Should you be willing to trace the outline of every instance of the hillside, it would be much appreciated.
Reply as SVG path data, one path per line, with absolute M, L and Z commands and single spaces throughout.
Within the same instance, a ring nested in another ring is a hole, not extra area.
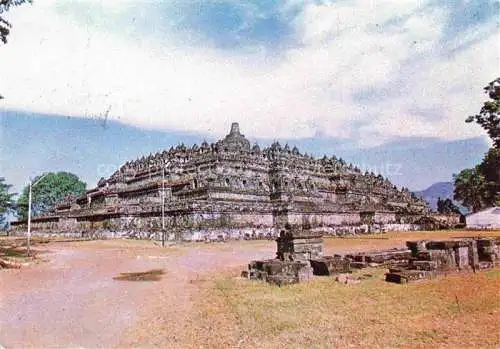
M 437 209 L 438 198 L 444 199 L 448 199 L 448 198 L 453 200 L 454 184 L 450 182 L 440 182 L 433 184 L 425 190 L 413 192 L 418 196 L 421 197 L 428 202 L 433 210 Z

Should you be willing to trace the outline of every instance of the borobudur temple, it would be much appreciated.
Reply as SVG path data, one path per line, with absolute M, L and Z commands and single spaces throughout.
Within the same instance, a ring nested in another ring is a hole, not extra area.
M 297 148 L 275 142 L 262 150 L 257 144 L 252 146 L 239 129 L 238 123 L 233 123 L 229 134 L 223 139 L 211 144 L 206 142 L 190 147 L 182 145 L 126 163 L 108 178 L 99 180 L 97 187 L 76 198 L 70 198 L 59 204 L 53 212 L 32 219 L 33 231 L 70 232 L 108 231 L 118 234 L 137 234 L 157 237 L 160 231 L 165 231 L 168 239 L 204 240 L 210 237 L 234 238 L 275 237 L 285 225 L 309 229 L 327 234 L 343 234 L 420 229 L 435 221 L 426 202 L 410 193 L 408 189 L 399 189 L 381 175 L 366 173 L 334 156 L 317 158 L 301 153 Z M 13 222 L 13 229 L 26 230 L 26 221 Z

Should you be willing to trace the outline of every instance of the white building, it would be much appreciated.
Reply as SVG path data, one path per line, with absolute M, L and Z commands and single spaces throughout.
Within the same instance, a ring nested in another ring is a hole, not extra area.
M 467 228 L 476 229 L 500 229 L 500 207 L 492 207 L 466 216 L 466 224 Z

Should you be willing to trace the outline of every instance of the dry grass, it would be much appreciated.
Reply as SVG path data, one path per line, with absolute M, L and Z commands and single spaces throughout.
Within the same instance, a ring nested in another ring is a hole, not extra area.
M 28 263 L 33 262 L 37 258 L 38 252 L 33 250 L 30 251 L 30 256 L 27 256 L 27 252 L 26 245 L 27 243 L 25 238 L 0 237 L 0 269 L 4 263 L 8 263 L 19 267 Z
M 446 277 L 407 285 L 390 284 L 383 281 L 383 269 L 367 271 L 374 276 L 358 285 L 347 286 L 334 282 L 332 278 L 316 278 L 313 282 L 279 288 L 270 286 L 264 283 L 226 277 L 215 281 L 212 288 L 206 293 L 200 311 L 197 333 L 218 333 L 213 336 L 193 338 L 193 346 L 224 347 L 282 347 L 295 348 L 312 347 L 316 348 L 347 347 L 372 348 L 427 348 L 444 347 L 453 348 L 494 347 L 500 344 L 498 336 L 498 324 L 500 319 L 499 280 L 500 271 Z
M 358 272 L 373 275 L 360 284 L 347 286 L 336 282 L 330 277 L 317 277 L 312 282 L 278 288 L 259 282 L 226 276 L 217 278 L 209 283 L 194 306 L 197 311 L 191 319 L 189 329 L 190 347 L 223 348 L 233 347 L 250 348 L 305 348 L 462 348 L 497 348 L 500 344 L 499 330 L 500 316 L 500 269 L 472 274 L 451 275 L 406 285 L 391 284 L 384 281 L 385 269 L 371 269 Z M 443 239 L 468 236 L 499 236 L 500 232 L 443 231 L 395 233 L 348 238 L 327 238 L 324 249 L 337 252 L 387 248 L 404 246 L 404 241 L 416 239 Z

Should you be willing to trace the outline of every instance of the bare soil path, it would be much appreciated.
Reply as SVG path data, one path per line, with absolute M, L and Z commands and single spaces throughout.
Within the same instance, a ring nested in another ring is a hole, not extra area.
M 49 251 L 44 256 L 51 261 L 25 269 L 0 271 L 0 344 L 6 348 L 107 348 L 152 345 L 151 341 L 142 342 L 140 337 L 126 334 L 140 321 L 163 322 L 172 329 L 157 345 L 179 347 L 182 337 L 177 329 L 182 329 L 193 298 L 199 286 L 197 282 L 212 273 L 246 264 L 251 259 L 273 256 L 274 242 L 230 243 L 219 245 L 192 245 L 163 249 L 150 243 L 127 241 L 97 241 L 91 242 L 52 244 L 43 247 Z M 159 282 L 146 282 L 118 281 L 113 279 L 121 273 L 146 271 L 153 269 L 164 269 L 165 274 Z M 150 319 L 159 301 L 163 310 L 156 318 Z

